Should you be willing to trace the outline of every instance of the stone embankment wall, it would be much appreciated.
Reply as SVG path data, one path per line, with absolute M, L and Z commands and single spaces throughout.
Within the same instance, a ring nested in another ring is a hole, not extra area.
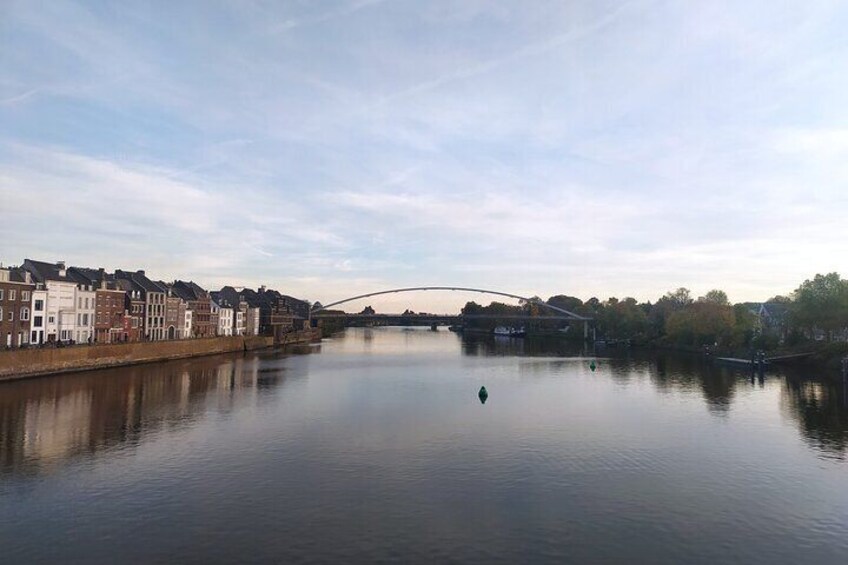
M 84 345 L 61 348 L 21 349 L 0 352 L 0 381 L 57 373 L 160 361 L 266 348 L 274 345 L 274 338 L 261 336 L 237 337 L 239 336 L 198 339 L 114 344 Z M 307 339 L 307 335 L 300 338 Z

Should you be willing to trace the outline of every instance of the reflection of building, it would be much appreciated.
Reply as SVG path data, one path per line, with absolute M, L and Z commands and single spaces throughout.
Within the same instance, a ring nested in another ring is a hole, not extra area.
M 32 281 L 30 273 L 21 269 L 0 269 L 0 341 L 0 347 L 18 347 L 28 344 L 31 338 L 32 294 L 37 287 Z
M 44 463 L 53 463 L 74 454 L 89 443 L 91 408 L 91 391 L 78 389 L 66 394 L 27 403 L 25 412 L 23 456 L 27 459 L 34 459 Z

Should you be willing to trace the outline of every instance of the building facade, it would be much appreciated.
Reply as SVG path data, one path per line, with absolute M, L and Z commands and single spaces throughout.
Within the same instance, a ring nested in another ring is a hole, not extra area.
M 0 341 L 0 347 L 12 348 L 28 345 L 31 339 L 32 300 L 32 295 L 36 288 L 32 280 L 30 273 L 21 269 L 0 269 Z
M 204 289 L 192 281 L 188 282 L 177 280 L 170 287 L 173 293 L 185 301 L 187 305 L 187 309 L 192 311 L 192 322 L 191 337 L 203 338 L 216 336 L 217 331 L 217 320 L 214 320 L 213 326 L 212 305 L 211 295 Z
M 48 263 L 26 259 L 22 267 L 28 271 L 35 282 L 43 286 L 46 291 L 44 333 L 44 342 L 53 342 L 70 343 L 81 339 L 86 341 L 93 331 L 93 323 L 90 315 L 93 311 L 93 291 L 89 289 L 80 289 L 78 283 L 69 275 L 64 262 Z M 78 304 L 83 306 L 78 313 Z M 89 299 L 87 307 L 85 302 L 85 298 Z M 84 319 L 82 313 L 89 314 Z
M 167 290 L 148 278 L 143 270 L 132 272 L 117 270 L 115 274 L 116 279 L 130 281 L 133 287 L 139 294 L 144 303 L 143 324 L 143 339 L 147 341 L 158 341 L 167 339 L 165 324 L 165 317 Z
M 227 336 L 238 335 L 234 333 L 234 310 L 225 303 L 219 304 L 213 300 L 213 309 L 217 310 L 218 318 L 218 336 Z

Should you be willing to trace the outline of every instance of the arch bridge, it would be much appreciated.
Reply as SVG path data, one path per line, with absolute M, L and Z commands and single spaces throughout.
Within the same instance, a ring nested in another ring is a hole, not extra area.
M 391 289 L 362 294 L 310 309 L 310 317 L 332 307 L 367 298 L 384 295 L 410 292 L 429 291 L 446 291 L 479 293 L 506 297 L 518 300 L 523 303 L 538 305 L 556 314 L 550 316 L 546 316 L 540 319 L 554 319 L 584 322 L 584 337 L 588 337 L 588 324 L 592 319 L 552 305 L 536 297 L 526 297 L 515 294 L 492 290 L 467 287 L 447 286 L 425 286 L 421 287 L 410 287 Z M 450 319 L 460 320 L 464 317 L 461 314 L 457 316 L 444 316 Z M 350 315 L 361 317 L 363 315 Z

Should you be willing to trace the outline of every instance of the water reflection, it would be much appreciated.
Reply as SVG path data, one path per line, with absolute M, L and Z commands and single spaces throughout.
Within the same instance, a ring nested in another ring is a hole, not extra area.
M 590 347 L 554 338 L 526 339 L 495 338 L 484 335 L 465 335 L 461 337 L 463 354 L 471 356 L 562 357 L 573 359 L 565 362 L 523 363 L 520 370 L 541 372 L 572 367 L 576 359 L 587 359 L 596 355 L 604 359 L 598 363 L 607 377 L 624 386 L 648 379 L 656 390 L 663 393 L 700 394 L 709 412 L 718 417 L 728 417 L 738 393 L 753 389 L 764 390 L 769 386 L 781 386 L 781 407 L 785 416 L 798 424 L 799 430 L 809 445 L 818 452 L 844 460 L 848 451 L 848 392 L 839 380 L 818 377 L 815 373 L 803 368 L 784 368 L 761 375 L 739 368 L 715 364 L 700 356 L 630 349 L 614 349 L 594 350 Z
M 51 471 L 67 461 L 119 446 L 132 447 L 157 434 L 172 432 L 192 426 L 212 412 L 225 415 L 239 407 L 260 403 L 263 395 L 308 372 L 305 354 L 321 354 L 325 346 L 290 347 L 284 352 L 212 357 L 29 380 L 0 385 L 0 473 L 36 474 Z M 330 341 L 332 353 L 323 363 L 362 375 L 373 362 L 366 357 L 352 360 L 348 353 L 392 354 L 401 368 L 405 355 L 424 355 L 445 363 L 445 352 L 452 350 L 473 358 L 514 359 L 516 374 L 529 377 L 581 373 L 595 379 L 605 379 L 623 387 L 646 384 L 660 394 L 680 394 L 700 398 L 712 416 L 727 418 L 739 396 L 776 387 L 783 416 L 795 423 L 808 445 L 818 453 L 844 459 L 848 448 L 848 412 L 842 383 L 808 378 L 803 372 L 768 374 L 764 380 L 752 379 L 749 372 L 712 364 L 697 356 L 661 354 L 636 350 L 605 351 L 603 358 L 584 346 L 557 339 L 495 339 L 490 336 L 458 335 L 445 332 L 406 332 L 376 327 Z M 598 372 L 590 372 L 589 361 L 598 358 Z M 304 361 L 293 364 L 293 357 Z
M 277 387 L 299 372 L 291 367 L 282 369 L 279 354 L 257 354 L 222 356 L 105 370 L 7 383 L 0 386 L 0 471 L 33 474 L 49 471 L 79 455 L 92 454 L 119 445 L 137 445 L 147 436 L 188 427 L 211 411 L 226 414 L 238 405 L 256 403 L 263 392 Z
M 813 448 L 844 460 L 848 446 L 848 417 L 844 400 L 844 392 L 839 384 L 835 382 L 800 380 L 796 378 L 788 377 L 783 380 L 781 395 L 781 407 L 787 416 L 797 421 L 806 440 Z

